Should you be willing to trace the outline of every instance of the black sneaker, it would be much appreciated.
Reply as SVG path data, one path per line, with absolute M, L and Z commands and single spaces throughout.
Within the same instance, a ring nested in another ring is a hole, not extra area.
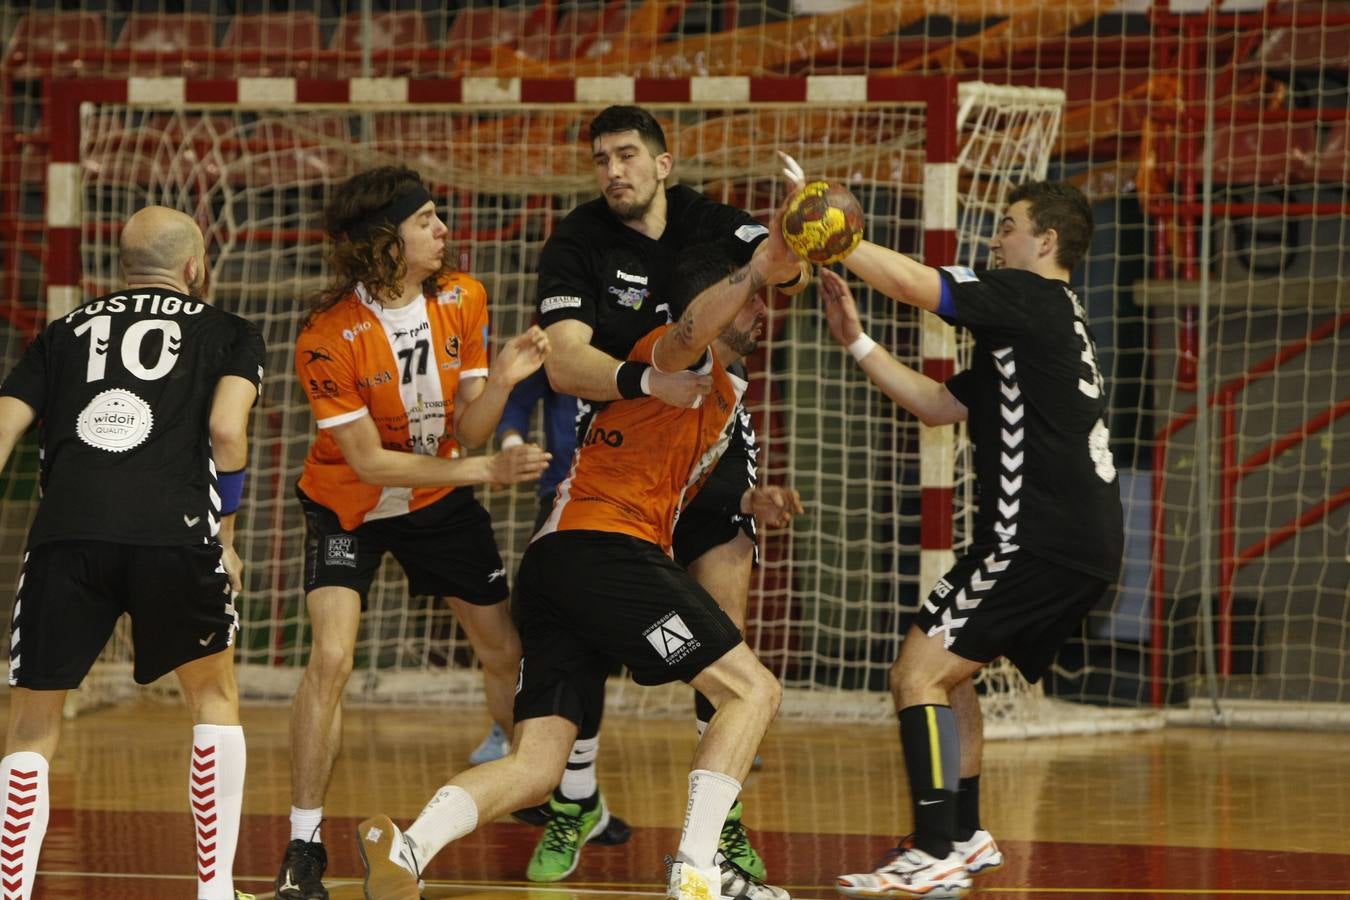
M 275 881 L 275 897 L 279 900 L 328 900 L 330 894 L 321 882 L 327 863 L 326 850 L 321 843 L 294 839 L 289 842 L 281 869 Z

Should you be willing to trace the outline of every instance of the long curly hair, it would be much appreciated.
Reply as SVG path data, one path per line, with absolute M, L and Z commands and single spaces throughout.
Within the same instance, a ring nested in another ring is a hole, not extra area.
M 331 276 L 327 285 L 313 296 L 303 327 L 308 327 L 318 315 L 332 308 L 354 291 L 359 282 L 381 304 L 400 295 L 407 271 L 404 245 L 399 233 L 399 222 L 368 224 L 370 217 L 401 192 L 422 184 L 419 172 L 403 166 L 383 166 L 356 174 L 338 187 L 323 214 L 324 228 L 330 240 L 324 254 Z M 423 281 L 421 290 L 428 295 L 433 294 L 439 281 L 458 270 L 447 242 L 440 269 Z

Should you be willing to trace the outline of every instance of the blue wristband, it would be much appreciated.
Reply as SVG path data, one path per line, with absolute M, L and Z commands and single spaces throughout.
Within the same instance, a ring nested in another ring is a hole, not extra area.
M 956 310 L 950 283 L 947 278 L 940 276 L 940 298 L 936 313 L 947 318 L 955 318 Z
M 233 515 L 238 509 L 241 503 L 245 477 L 245 469 L 235 471 L 218 473 L 217 481 L 221 502 L 221 515 Z

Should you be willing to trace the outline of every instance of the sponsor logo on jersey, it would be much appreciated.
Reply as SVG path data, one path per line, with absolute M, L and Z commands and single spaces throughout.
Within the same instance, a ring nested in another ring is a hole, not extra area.
M 358 377 L 357 382 L 358 387 L 366 389 L 391 382 L 395 376 L 386 369 L 371 375 L 365 375 Z
M 678 614 L 672 611 L 668 613 L 644 631 L 644 635 L 655 650 L 668 665 L 676 665 L 701 646 L 701 642 L 694 638 L 691 631 Z
M 957 283 L 976 282 L 980 280 L 976 274 L 971 268 L 962 266 L 943 266 L 941 268 L 949 273 Z
M 540 304 L 540 314 L 543 315 L 565 308 L 578 308 L 582 306 L 582 298 L 573 296 L 555 296 L 543 299 Z
M 462 301 L 464 291 L 461 285 L 455 285 L 448 291 L 437 293 L 437 301 L 438 305 L 447 305 L 445 304 L 457 305 Z
M 333 358 L 325 348 L 321 346 L 312 349 L 306 348 L 305 352 L 309 354 L 309 358 L 305 362 L 306 365 L 311 365 L 317 362 L 332 362 Z
M 623 270 L 616 270 L 616 277 L 621 280 L 642 285 L 648 284 L 648 277 L 643 275 L 636 275 L 624 272 Z
M 616 286 L 609 286 L 608 292 L 614 295 L 619 305 L 631 308 L 635 310 L 640 310 L 642 305 L 649 293 L 646 289 L 633 287 L 622 289 Z
M 309 379 L 309 395 L 314 398 L 329 398 L 336 397 L 340 392 L 339 388 L 335 381 L 328 379 L 316 380 L 318 379 Z
M 760 224 L 746 224 L 737 228 L 734 233 L 736 237 L 745 242 L 750 242 L 763 235 L 768 234 L 768 229 L 764 226 Z
M 353 342 L 360 333 L 370 330 L 372 323 L 365 321 L 356 324 L 355 326 L 343 330 L 342 336 L 347 342 Z
M 350 535 L 332 535 L 327 538 L 326 553 L 326 562 L 330 565 L 340 565 L 354 568 L 357 564 L 356 547 L 356 539 Z
M 944 578 L 940 578 L 932 589 L 931 593 L 939 598 L 945 598 L 953 589 L 953 585 Z
M 612 448 L 621 447 L 624 441 L 624 435 L 618 429 L 607 429 L 600 427 L 592 427 L 587 432 L 584 442 L 585 447 L 600 443 Z
M 127 451 L 139 445 L 148 437 L 154 422 L 150 405 L 132 392 L 120 389 L 109 389 L 94 396 L 77 418 L 76 429 L 78 436 L 86 443 L 96 448 L 118 453 Z
M 424 333 L 430 331 L 430 322 L 424 319 L 422 322 L 410 329 L 403 329 L 395 330 L 392 336 L 395 341 L 405 338 L 415 338 Z

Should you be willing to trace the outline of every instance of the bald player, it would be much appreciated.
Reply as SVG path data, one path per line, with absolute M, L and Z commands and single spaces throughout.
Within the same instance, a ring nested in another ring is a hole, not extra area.
M 262 386 L 264 343 L 256 329 L 240 317 L 215 309 L 201 299 L 207 269 L 203 236 L 191 217 L 164 207 L 147 207 L 128 218 L 118 247 L 126 289 L 93 300 L 47 326 L 0 386 L 0 468 L 30 425 L 39 424 L 42 496 L 27 542 L 12 613 L 9 722 L 0 775 L 7 785 L 3 824 L 7 855 L 5 898 L 30 899 L 50 809 L 47 769 L 58 744 L 65 693 L 80 685 L 123 612 L 131 616 L 136 682 L 146 684 L 174 671 L 193 719 L 189 801 L 194 820 L 198 900 L 236 900 L 232 869 L 239 828 L 246 756 L 231 653 L 238 620 L 232 598 L 241 588 L 241 562 L 233 547 L 234 521 L 242 494 L 249 414 Z

